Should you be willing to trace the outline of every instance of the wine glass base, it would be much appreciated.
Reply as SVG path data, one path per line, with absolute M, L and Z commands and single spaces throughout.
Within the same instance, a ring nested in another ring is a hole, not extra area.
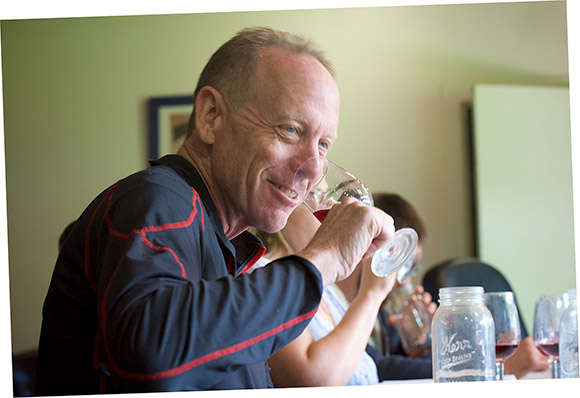
M 371 269 L 374 274 L 378 276 L 386 276 L 396 272 L 409 262 L 414 256 L 418 243 L 418 235 L 412 228 L 403 228 L 396 231 L 394 239 L 383 248 L 377 251 L 373 257 L 371 264 Z

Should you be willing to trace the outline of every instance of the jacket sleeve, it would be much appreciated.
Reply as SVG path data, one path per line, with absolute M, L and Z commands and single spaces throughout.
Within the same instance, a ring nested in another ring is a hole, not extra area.
M 239 367 L 263 361 L 300 334 L 316 311 L 322 292 L 321 278 L 316 268 L 305 259 L 294 256 L 283 258 L 256 272 L 236 278 L 226 273 L 226 261 L 195 190 L 189 197 L 169 191 L 151 201 L 143 200 L 129 205 L 126 201 L 111 201 L 111 206 L 102 208 L 105 224 L 89 226 L 99 244 L 92 246 L 95 262 L 103 265 L 92 273 L 98 294 L 99 314 L 99 357 L 118 392 L 193 390 L 210 388 Z M 146 209 L 134 209 L 146 205 Z

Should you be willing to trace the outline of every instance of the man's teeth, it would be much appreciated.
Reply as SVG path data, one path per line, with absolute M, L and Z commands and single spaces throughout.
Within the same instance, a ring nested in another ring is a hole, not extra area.
M 286 194 L 286 196 L 291 197 L 289 198 L 294 198 L 297 196 L 297 192 L 292 190 L 288 188 L 286 188 L 280 185 L 277 185 L 277 188 Z

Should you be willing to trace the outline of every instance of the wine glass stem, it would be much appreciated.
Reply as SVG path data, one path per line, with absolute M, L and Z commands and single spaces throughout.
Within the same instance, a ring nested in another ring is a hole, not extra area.
M 559 360 L 554 358 L 550 358 L 552 359 L 549 362 L 549 363 L 551 378 L 555 379 L 560 378 L 559 365 Z
M 504 380 L 504 365 L 503 361 L 496 361 L 496 379 L 499 380 Z

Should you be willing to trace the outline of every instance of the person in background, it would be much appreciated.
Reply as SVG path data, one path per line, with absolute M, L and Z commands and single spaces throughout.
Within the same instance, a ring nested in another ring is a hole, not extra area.
M 376 364 L 365 351 L 380 305 L 395 283 L 395 274 L 383 278 L 376 276 L 370 271 L 370 258 L 362 261 L 357 266 L 360 276 L 360 288 L 347 309 L 344 307 L 337 296 L 337 286 L 329 286 L 325 288 L 319 309 L 305 331 L 297 338 L 272 356 L 269 360 L 273 382 L 276 387 L 330 386 L 375 384 L 379 382 Z M 304 248 L 316 233 L 321 224 L 305 206 L 300 206 L 290 215 L 286 228 L 275 234 L 269 234 L 259 230 L 251 229 L 265 242 L 268 249 L 265 255 L 269 260 L 289 255 Z
M 387 213 L 395 220 L 395 230 L 408 227 L 417 230 L 419 238 L 419 246 L 415 262 L 420 263 L 422 255 L 422 250 L 427 240 L 427 230 L 423 221 L 411 203 L 398 194 L 378 192 L 373 194 L 374 205 Z M 391 356 L 392 361 L 383 361 L 380 371 L 397 378 L 405 374 L 401 365 L 397 360 L 409 362 L 409 359 L 404 359 L 407 354 L 403 349 L 398 335 L 393 325 L 397 318 L 387 313 L 382 307 L 379 316 L 380 329 L 375 328 L 374 341 L 382 343 L 376 345 L 382 349 L 381 354 Z M 522 340 L 516 352 L 505 361 L 505 374 L 514 374 L 518 379 L 533 371 L 544 371 L 548 369 L 548 359 L 534 346 L 532 338 L 528 336 Z M 357 269 L 350 277 L 342 281 L 337 282 L 338 287 L 349 286 L 350 281 L 356 277 Z M 431 301 L 429 293 L 423 291 L 423 286 L 416 286 L 415 290 L 422 294 L 427 303 Z M 432 302 L 431 312 L 435 312 L 436 304 Z M 431 363 L 430 356 L 423 358 Z M 369 352 L 375 352 L 371 348 Z
M 432 364 L 430 355 L 422 357 L 411 357 L 404 351 L 397 331 L 393 325 L 401 319 L 393 314 L 389 314 L 382 305 L 379 311 L 367 351 L 373 358 L 377 364 L 379 377 L 382 380 L 419 379 L 432 377 Z M 395 229 L 406 228 L 413 228 L 418 234 L 418 245 L 415 255 L 412 260 L 417 268 L 422 258 L 422 252 L 428 236 L 427 230 L 424 223 L 413 206 L 399 195 L 386 193 L 373 193 L 374 206 L 380 208 L 392 217 L 395 223 Z M 342 298 L 346 306 L 356 296 L 360 283 L 360 271 L 358 267 L 349 277 L 336 283 L 343 294 Z M 422 285 L 418 285 L 414 287 L 416 293 L 421 294 L 428 311 L 432 316 L 437 307 L 429 293 L 424 291 Z M 412 283 L 409 277 L 403 284 Z M 400 282 L 396 282 L 396 287 Z
M 362 336 L 356 334 L 355 329 L 349 329 L 347 323 L 342 324 L 338 332 L 332 325 L 340 326 L 342 317 L 357 312 L 350 305 L 364 289 L 362 281 L 372 275 L 360 263 L 349 277 L 326 288 L 319 311 L 303 334 L 299 337 L 302 341 L 290 344 L 270 359 L 274 383 L 278 386 L 312 386 L 343 385 L 345 379 L 347 385 L 360 384 L 371 384 L 386 380 L 433 378 L 431 356 L 413 357 L 407 355 L 400 344 L 400 339 L 394 325 L 399 319 L 381 307 L 371 337 L 364 353 L 358 348 L 360 355 L 358 362 L 343 355 L 337 362 L 336 351 L 342 354 L 342 347 L 353 339 L 358 340 Z M 287 255 L 308 243 L 320 224 L 305 206 L 300 206 L 292 213 L 285 228 L 277 234 L 269 234 L 253 229 L 266 243 L 267 251 L 263 262 L 255 267 L 266 265 L 270 258 L 276 258 Z M 396 228 L 413 227 L 419 235 L 419 244 L 414 261 L 420 263 L 422 256 L 422 251 L 428 236 L 426 227 L 413 206 L 398 194 L 377 193 L 373 195 L 375 204 L 394 218 Z M 515 354 L 506 361 L 506 370 L 520 378 L 532 371 L 542 371 L 547 369 L 546 357 L 537 350 L 529 337 L 522 341 Z M 429 293 L 424 291 L 423 286 L 417 285 L 414 291 L 421 293 L 430 313 L 434 313 L 437 307 Z M 326 325 L 326 338 L 317 330 Z M 324 372 L 318 372 L 318 365 L 324 367 Z M 402 283 L 412 283 L 410 278 Z M 368 359 L 374 359 L 375 367 Z M 368 337 L 366 330 L 362 335 Z
M 339 95 L 331 64 L 314 44 L 298 36 L 268 28 L 257 27 L 242 30 L 214 53 L 201 74 L 193 95 L 194 106 L 184 144 L 177 153 L 151 162 L 151 167 L 121 179 L 106 189 L 82 212 L 60 250 L 44 304 L 38 359 L 37 395 L 69 395 L 273 387 L 266 360 L 302 333 L 319 306 L 324 287 L 348 276 L 359 261 L 368 257 L 394 237 L 393 220 L 386 213 L 349 199 L 334 207 L 310 243 L 294 255 L 281 258 L 247 276 L 246 272 L 266 251 L 260 241 L 246 230 L 250 225 L 272 233 L 281 229 L 301 200 L 292 184 L 295 170 L 308 158 L 326 155 L 336 137 L 339 112 Z M 318 177 L 320 170 L 309 169 L 303 177 L 310 184 Z
M 388 210 L 388 214 L 392 216 L 395 221 L 395 229 L 408 228 L 412 228 L 417 232 L 418 238 L 418 244 L 414 258 L 412 260 L 414 264 L 414 269 L 413 273 L 419 272 L 424 247 L 428 239 L 428 231 L 423 221 L 414 207 L 399 194 L 378 192 L 373 194 L 374 205 L 384 211 Z M 373 335 L 372 346 L 376 348 L 384 355 L 400 355 L 407 356 L 402 346 L 397 332 L 393 326 L 394 322 L 397 322 L 398 318 L 387 312 L 382 306 L 378 318 L 377 327 Z M 437 307 L 436 303 L 432 302 L 432 297 L 427 291 L 426 293 L 421 285 L 416 285 L 414 288 L 416 293 L 421 294 L 425 303 L 428 305 L 429 312 L 433 314 Z M 354 275 L 347 281 L 340 281 L 336 283 L 345 290 L 348 283 L 354 276 Z M 404 284 L 411 284 L 411 279 L 409 278 L 401 283 Z

